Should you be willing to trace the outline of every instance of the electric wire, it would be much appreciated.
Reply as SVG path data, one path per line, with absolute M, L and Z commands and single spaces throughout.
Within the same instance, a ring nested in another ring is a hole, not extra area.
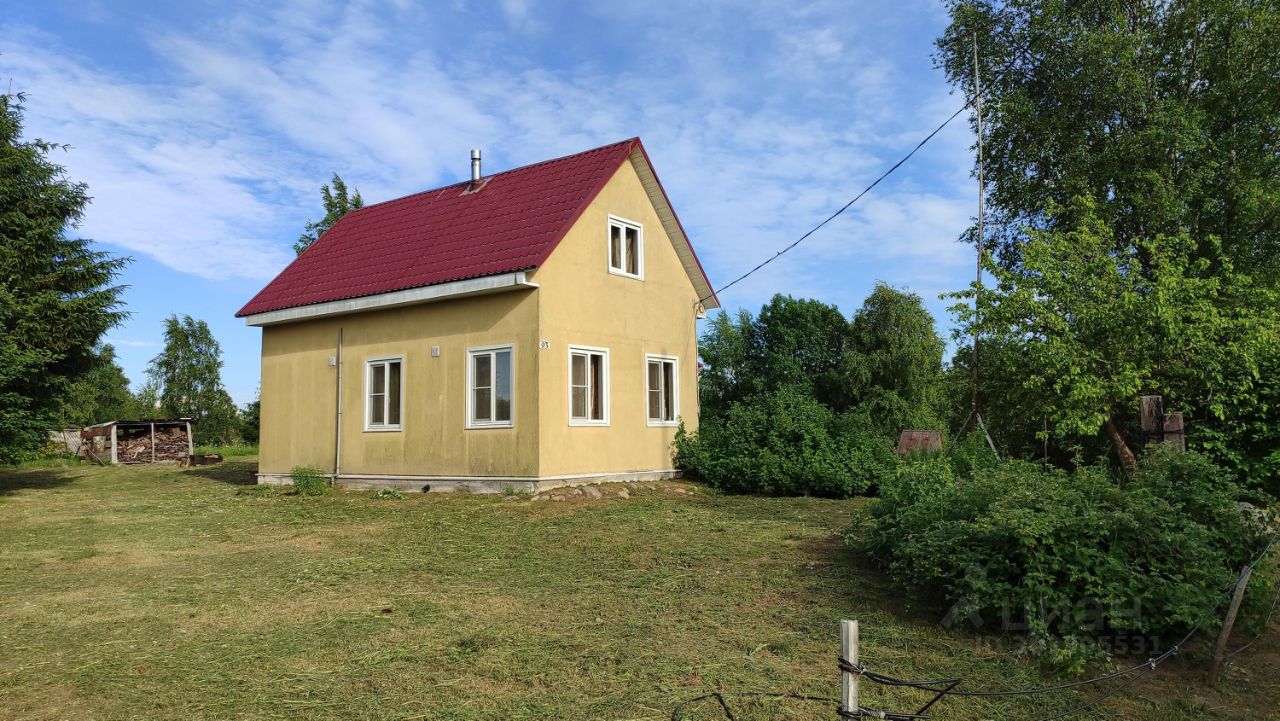
M 935 703 L 948 696 L 969 698 L 1018 697 L 1060 692 L 1115 680 L 1123 681 L 1094 698 L 1047 716 L 1039 717 L 1035 721 L 1055 721 L 1085 712 L 1122 692 L 1182 650 L 1219 610 L 1248 571 L 1262 561 L 1280 538 L 1278 529 L 1218 596 L 1215 602 L 1177 642 L 1160 654 L 1132 667 L 1084 680 L 1050 686 L 1021 689 L 995 690 L 967 690 L 954 688 L 963 681 L 958 678 L 927 680 L 902 679 L 868 670 L 864 665 L 851 663 L 841 656 L 837 656 L 837 665 L 842 672 L 853 673 L 879 685 L 910 688 L 935 693 L 934 697 L 915 713 L 882 711 L 861 707 L 856 711 L 837 710 L 839 717 L 848 719 L 869 717 L 897 721 L 931 718 L 923 713 Z M 721 707 L 729 721 L 737 721 L 726 697 L 773 698 L 825 702 L 835 702 L 832 698 L 788 693 L 755 691 L 739 692 L 715 691 L 692 698 L 678 704 L 671 714 L 672 721 L 682 721 L 684 709 L 695 703 L 714 698 Z M 1268 623 L 1280 600 L 1280 583 L 1267 618 Z M 1255 642 L 1256 638 L 1226 658 L 1236 655 Z
M 845 204 L 795 240 L 749 270 L 719 288 L 712 288 L 708 294 L 699 298 L 695 305 L 699 305 L 725 291 L 759 271 L 806 240 L 819 230 L 841 215 L 860 200 L 910 159 L 948 125 L 974 104 L 977 98 L 972 96 L 957 110 L 927 135 L 908 152 Z M 1030 46 L 1039 38 L 1039 34 L 1023 45 L 1014 44 L 1016 52 L 992 78 L 1002 79 L 1015 69 L 1015 65 L 1018 55 L 1025 56 L 1030 53 Z

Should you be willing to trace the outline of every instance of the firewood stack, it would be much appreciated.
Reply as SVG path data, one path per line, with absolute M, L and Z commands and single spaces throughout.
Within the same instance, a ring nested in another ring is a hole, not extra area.
M 155 461 L 182 461 L 188 456 L 189 448 L 185 428 L 183 427 L 155 428 Z M 151 444 L 151 435 L 149 429 L 142 432 L 130 434 L 130 437 L 120 437 L 118 443 L 117 460 L 122 463 L 152 463 Z

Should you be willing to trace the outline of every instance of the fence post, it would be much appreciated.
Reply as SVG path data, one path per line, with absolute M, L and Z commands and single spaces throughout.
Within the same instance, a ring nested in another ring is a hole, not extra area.
M 859 622 L 855 620 L 841 620 L 840 624 L 841 634 L 841 657 L 845 659 L 850 666 L 857 667 L 859 663 Z M 859 675 L 842 668 L 842 686 L 841 709 L 844 713 L 856 716 L 860 713 L 859 696 Z
M 1245 566 L 1237 582 L 1232 599 L 1217 640 L 1212 664 L 1209 674 L 1209 684 L 1213 686 L 1217 683 L 1225 657 L 1226 649 L 1239 608 L 1253 570 L 1251 566 Z

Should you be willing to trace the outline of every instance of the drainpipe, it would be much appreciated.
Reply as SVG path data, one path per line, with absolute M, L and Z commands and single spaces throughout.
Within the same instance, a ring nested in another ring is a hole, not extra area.
M 340 472 L 341 464 L 341 447 L 343 403 L 343 328 L 339 326 L 338 333 L 336 364 L 337 371 L 336 392 L 336 404 L 334 473 L 331 485 L 335 485 Z

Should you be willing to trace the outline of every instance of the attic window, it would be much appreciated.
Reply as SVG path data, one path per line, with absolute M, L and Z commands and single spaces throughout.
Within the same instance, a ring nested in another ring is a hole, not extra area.
M 608 260 L 610 273 L 643 280 L 643 238 L 641 225 L 610 215 L 608 222 Z

